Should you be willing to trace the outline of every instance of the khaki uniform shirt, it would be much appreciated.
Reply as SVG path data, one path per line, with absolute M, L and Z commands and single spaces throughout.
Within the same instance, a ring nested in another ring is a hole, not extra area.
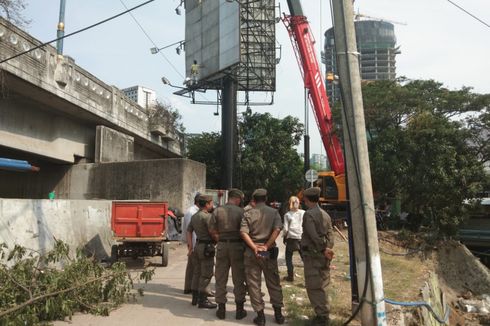
M 244 210 L 242 208 L 232 204 L 226 204 L 217 208 L 212 215 L 210 223 L 211 227 L 218 231 L 220 240 L 240 239 L 240 228 L 242 219 L 244 214 Z
M 280 216 L 277 210 L 267 206 L 263 203 L 258 203 L 256 207 L 245 212 L 241 225 L 240 231 L 248 234 L 254 243 L 266 243 L 275 228 L 281 230 L 283 226 Z
M 209 232 L 210 226 L 211 214 L 202 210 L 193 215 L 187 229 L 188 232 L 195 232 L 198 240 L 204 241 L 208 241 L 212 240 L 211 236 Z
M 303 217 L 303 231 L 301 243 L 301 247 L 308 247 L 309 251 L 323 252 L 327 247 L 332 249 L 334 244 L 332 223 L 329 215 L 317 205 L 311 208 L 306 211 Z

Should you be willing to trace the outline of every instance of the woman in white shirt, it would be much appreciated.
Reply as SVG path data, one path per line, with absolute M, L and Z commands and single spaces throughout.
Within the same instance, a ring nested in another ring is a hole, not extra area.
M 283 234 L 284 240 L 286 244 L 286 251 L 285 256 L 288 274 L 288 276 L 284 277 L 284 280 L 290 282 L 294 281 L 294 269 L 292 261 L 293 252 L 298 251 L 301 257 L 300 242 L 302 234 L 302 228 L 303 216 L 305 211 L 299 208 L 300 206 L 300 202 L 297 196 L 291 196 L 289 200 L 289 210 L 284 216 L 284 223 Z

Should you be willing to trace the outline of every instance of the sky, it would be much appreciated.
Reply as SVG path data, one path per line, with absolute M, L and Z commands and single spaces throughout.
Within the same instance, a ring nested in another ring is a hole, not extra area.
M 175 85 L 180 85 L 185 78 L 185 55 L 178 56 L 173 46 L 156 54 L 150 54 L 150 47 L 162 47 L 184 39 L 185 31 L 185 11 L 179 17 L 175 11 L 181 0 L 157 0 L 132 12 L 134 16 L 152 40 L 147 37 L 129 14 L 125 15 L 95 28 L 65 39 L 64 44 L 64 54 L 73 57 L 77 64 L 108 84 L 121 88 L 139 85 L 155 90 L 159 99 L 173 105 L 182 115 L 186 132 L 193 133 L 221 131 L 221 117 L 213 114 L 218 108 L 213 105 L 193 105 L 188 99 L 172 94 L 176 90 L 160 82 L 163 75 Z M 490 93 L 490 28 L 461 11 L 446 0 L 357 0 L 354 4 L 355 10 L 363 14 L 388 20 L 407 23 L 405 25 L 395 24 L 395 34 L 402 53 L 397 56 L 397 75 L 413 79 L 433 79 L 442 83 L 450 89 L 457 89 L 463 86 L 473 87 L 476 93 Z M 281 118 L 291 114 L 304 122 L 304 90 L 303 83 L 290 40 L 284 26 L 281 22 L 276 25 L 277 40 L 282 46 L 282 56 L 276 72 L 277 79 L 273 105 L 251 107 L 253 112 L 270 112 L 274 117 Z M 128 8 L 140 4 L 145 0 L 66 0 L 65 33 L 72 32 L 124 11 L 124 3 Z M 23 15 L 32 21 L 26 30 L 42 42 L 56 38 L 56 30 L 59 14 L 59 0 L 26 0 L 28 6 Z M 323 33 L 332 26 L 329 0 L 302 0 L 303 11 L 308 18 L 315 37 L 318 58 L 323 47 Z M 490 25 L 490 0 L 451 0 L 486 22 Z M 310 120 L 311 153 L 325 154 L 311 109 Z M 216 97 L 215 92 L 210 91 L 195 98 L 204 101 L 213 101 Z M 267 101 L 271 98 L 270 94 L 256 94 L 255 99 L 261 102 Z M 280 4 L 281 10 L 287 12 L 287 0 L 275 1 Z M 239 112 L 245 111 L 246 107 L 238 107 Z M 303 152 L 301 144 L 297 151 Z

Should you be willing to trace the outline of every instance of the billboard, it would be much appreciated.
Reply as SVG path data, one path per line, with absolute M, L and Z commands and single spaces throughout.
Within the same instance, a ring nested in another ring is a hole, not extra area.
M 275 91 L 276 42 L 275 37 L 275 0 L 185 0 L 186 16 L 186 37 L 185 41 L 186 61 L 186 76 L 191 78 L 191 67 L 195 59 L 199 67 L 199 88 L 216 89 L 221 88 L 221 81 L 224 76 L 230 76 L 236 79 L 238 83 L 238 90 L 245 91 Z
M 239 64 L 240 60 L 240 20 L 239 5 L 236 1 L 230 2 L 223 0 L 186 0 L 185 4 L 186 8 L 186 33 L 185 42 L 186 64 L 186 76 L 191 76 L 191 66 L 194 60 L 199 64 L 199 79 L 204 80 L 208 79 L 227 69 Z

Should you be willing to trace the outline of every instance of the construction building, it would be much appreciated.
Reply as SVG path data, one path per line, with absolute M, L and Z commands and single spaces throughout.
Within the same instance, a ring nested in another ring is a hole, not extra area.
M 399 48 L 396 43 L 395 33 L 393 24 L 387 21 L 381 20 L 356 20 L 355 24 L 357 47 L 360 54 L 360 67 L 361 77 L 363 81 L 385 80 L 394 80 L 396 77 L 396 55 L 400 53 Z M 326 72 L 327 80 L 337 75 L 336 57 L 334 37 L 334 30 L 331 28 L 325 32 L 325 40 L 324 53 L 322 53 L 322 61 L 326 66 Z M 331 105 L 340 99 L 340 89 L 338 84 L 334 81 L 328 81 L 326 86 Z

